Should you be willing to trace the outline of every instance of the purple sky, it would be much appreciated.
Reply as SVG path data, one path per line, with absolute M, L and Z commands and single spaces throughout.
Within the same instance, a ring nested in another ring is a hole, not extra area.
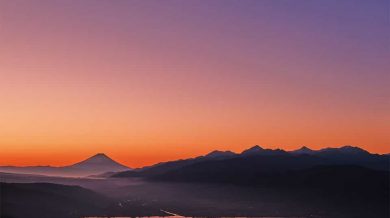
M 27 154 L 53 157 L 52 163 L 57 163 L 56 155 L 76 150 L 79 157 L 95 152 L 105 152 L 130 161 L 131 165 L 141 165 L 171 158 L 191 156 L 215 149 L 240 150 L 254 144 L 291 149 L 306 145 L 316 148 L 349 144 L 357 145 L 375 152 L 389 152 L 390 107 L 389 62 L 389 1 L 365 0 L 315 0 L 165 1 L 37 1 L 1 0 L 0 5 L 0 146 L 8 151 L 0 156 L 4 161 L 25 164 L 38 162 L 41 157 L 20 162 L 18 158 Z M 132 163 L 130 159 L 145 160 Z M 150 154 L 151 149 L 159 154 Z

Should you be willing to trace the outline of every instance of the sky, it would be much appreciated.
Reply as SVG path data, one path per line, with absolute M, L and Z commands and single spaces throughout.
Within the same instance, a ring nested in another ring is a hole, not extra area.
M 389 1 L 383 0 L 234 0 L 190 1 L 172 0 L 162 1 L 144 0 L 115 1 L 1 0 L 0 5 L 0 165 L 67 165 L 97 153 L 103 153 L 131 167 L 138 167 L 163 161 L 197 156 L 215 150 L 231 150 L 237 152 L 257 144 L 267 148 L 296 149 L 304 145 L 314 149 L 355 145 L 374 153 L 390 153 L 390 120 Z

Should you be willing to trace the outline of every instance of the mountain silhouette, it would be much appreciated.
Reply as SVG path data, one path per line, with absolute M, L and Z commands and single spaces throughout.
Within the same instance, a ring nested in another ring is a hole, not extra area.
M 243 151 L 241 154 L 242 155 L 250 155 L 257 154 L 263 151 L 264 149 L 258 145 L 256 145 L 248 149 Z
M 299 149 L 292 151 L 291 152 L 291 153 L 296 154 L 312 154 L 316 152 L 316 151 L 313 150 L 305 146 L 304 146 Z
M 203 168 L 210 170 L 214 168 L 220 170 L 213 172 L 217 174 L 230 173 L 234 174 L 234 170 L 242 171 L 252 173 L 259 171 L 265 172 L 294 170 L 301 169 L 305 169 L 317 166 L 342 165 L 354 165 L 377 170 L 389 171 L 389 156 L 385 155 L 372 154 L 360 148 L 351 146 L 346 146 L 338 148 L 327 148 L 315 151 L 305 147 L 294 151 L 288 152 L 281 149 L 265 149 L 257 145 L 245 150 L 241 154 L 237 154 L 227 151 L 223 152 L 219 151 L 212 152 L 204 156 L 188 159 L 161 163 L 151 166 L 142 168 L 135 171 L 126 171 L 111 175 L 114 177 L 152 177 L 175 171 L 194 169 L 194 171 L 201 172 Z M 201 166 L 196 171 L 197 166 Z
M 359 155 L 366 156 L 371 154 L 367 151 L 358 147 L 348 145 L 340 148 L 325 148 L 318 151 L 318 153 L 330 155 Z
M 243 151 L 240 155 L 243 156 L 260 155 L 282 155 L 287 154 L 287 152 L 281 149 L 265 149 L 257 145 L 254 146 L 248 149 Z
M 70 167 L 78 169 L 85 169 L 87 170 L 94 169 L 100 172 L 111 172 L 128 170 L 129 168 L 113 160 L 103 153 L 99 153 L 85 160 L 75 164 L 71 165 Z
M 109 172 L 117 172 L 129 170 L 131 169 L 113 160 L 103 153 L 99 153 L 87 159 L 72 165 L 60 167 L 44 166 L 30 166 L 26 167 L 8 166 L 0 166 L 0 172 L 16 173 L 31 174 L 37 174 L 51 176 L 78 177 L 87 176 L 106 173 Z
M 214 151 L 213 151 L 204 156 L 205 158 L 214 159 L 227 158 L 232 157 L 238 154 L 235 153 L 230 151 L 220 151 L 216 150 Z

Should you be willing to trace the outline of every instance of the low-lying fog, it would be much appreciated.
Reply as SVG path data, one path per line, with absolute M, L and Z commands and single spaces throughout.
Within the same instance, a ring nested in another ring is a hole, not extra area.
M 71 178 L 51 177 L 31 175 L 21 175 L 4 173 L 0 173 L 1 182 L 14 183 L 29 183 L 33 182 L 46 183 L 52 183 L 68 185 L 77 185 L 97 192 L 109 197 L 114 203 L 110 210 L 115 214 L 119 214 L 124 217 L 136 215 L 140 217 L 143 213 L 148 216 L 152 215 L 157 216 L 167 216 L 173 214 L 187 216 L 238 216 L 243 216 L 296 217 L 327 217 L 322 211 L 331 211 L 339 206 L 331 202 L 327 202 L 325 206 L 320 196 L 301 195 L 298 193 L 288 190 L 274 190 L 251 187 L 243 187 L 231 185 L 192 183 L 154 182 L 147 182 L 140 179 L 109 178 L 107 179 L 85 178 Z

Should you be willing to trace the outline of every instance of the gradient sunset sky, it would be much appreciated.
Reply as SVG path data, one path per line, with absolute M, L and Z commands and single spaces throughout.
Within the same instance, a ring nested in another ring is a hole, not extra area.
M 390 123 L 389 0 L 260 0 L 132 1 L 64 1 L 0 0 L 0 165 L 63 165 L 75 162 L 101 151 L 132 168 L 163 161 L 200 155 L 216 149 L 240 151 L 256 144 L 269 148 L 295 149 L 305 145 L 314 149 L 347 145 L 356 145 L 375 153 L 390 153 Z

